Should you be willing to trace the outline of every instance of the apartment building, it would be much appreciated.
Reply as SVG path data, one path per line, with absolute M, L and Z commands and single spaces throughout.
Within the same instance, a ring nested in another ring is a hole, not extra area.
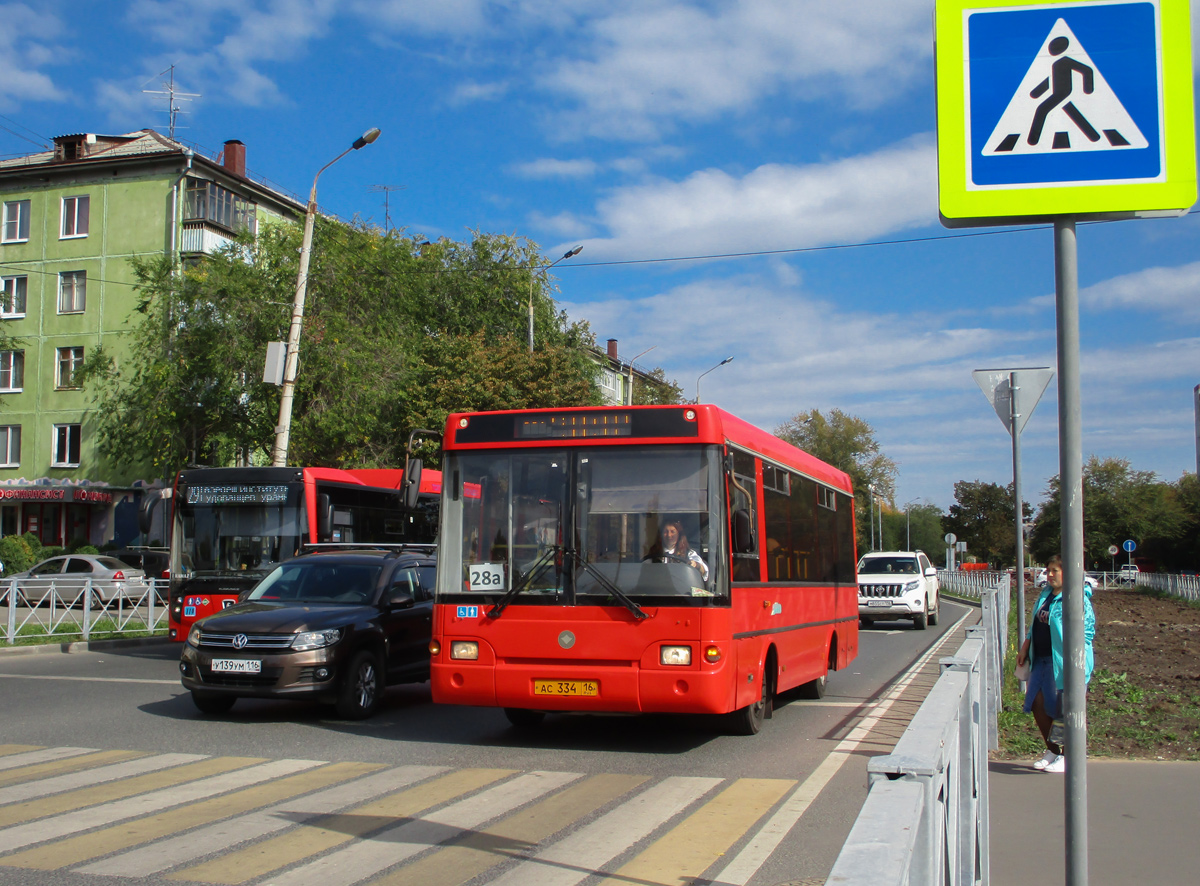
M 134 542 L 138 533 L 135 513 L 141 488 L 156 480 L 134 459 L 114 463 L 98 455 L 95 437 L 95 405 L 73 378 L 91 350 L 101 346 L 118 359 L 129 350 L 128 333 L 137 319 L 132 259 L 166 255 L 183 262 L 217 250 L 242 231 L 256 233 L 263 224 L 303 219 L 305 204 L 247 176 L 245 144 L 231 139 L 215 159 L 150 129 L 121 135 L 77 134 L 55 137 L 53 149 L 0 162 L 0 535 L 33 532 L 46 544 L 64 544 L 82 538 L 93 544 Z

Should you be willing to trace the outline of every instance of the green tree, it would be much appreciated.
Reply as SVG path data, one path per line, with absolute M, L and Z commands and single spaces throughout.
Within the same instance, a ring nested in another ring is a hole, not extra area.
M 854 490 L 858 548 L 862 553 L 870 549 L 871 528 L 870 517 L 872 494 L 869 487 L 873 485 L 876 506 L 893 501 L 897 469 L 895 463 L 881 452 L 872 427 L 864 420 L 835 408 L 826 415 L 815 409 L 799 413 L 775 429 L 775 435 L 850 475 Z
M 1007 568 L 1016 564 L 1015 500 L 1013 483 L 1006 486 L 980 481 L 960 481 L 955 483 L 955 501 L 942 521 L 944 532 L 956 534 L 958 540 L 967 542 L 967 554 L 990 564 L 995 568 Z M 1025 519 L 1033 515 L 1033 508 L 1026 502 L 1022 502 L 1022 512 Z
M 903 509 L 885 509 L 883 523 L 883 548 L 890 550 L 923 550 L 935 564 L 944 564 L 944 550 L 942 520 L 944 515 L 941 508 L 929 502 L 910 503 L 907 515 Z
M 1102 459 L 1092 454 L 1085 463 L 1082 469 L 1084 553 L 1086 567 L 1107 568 L 1111 562 L 1108 547 L 1132 538 L 1138 545 L 1138 555 L 1153 559 L 1185 535 L 1189 525 L 1189 514 L 1185 507 L 1190 489 L 1183 492 L 1158 479 L 1153 472 L 1132 470 L 1129 460 L 1114 458 Z M 1046 499 L 1041 506 L 1031 538 L 1031 550 L 1041 561 L 1061 550 L 1061 498 L 1058 476 L 1051 478 Z
M 595 369 L 585 350 L 594 343 L 586 324 L 572 324 L 552 299 L 553 284 L 533 243 L 513 236 L 475 233 L 465 244 L 445 239 L 432 243 L 402 234 L 318 219 L 308 282 L 289 450 L 289 462 L 345 467 L 401 464 L 409 429 L 438 426 L 448 411 L 540 405 L 580 405 L 593 402 Z M 293 225 L 277 225 L 181 271 L 164 261 L 134 261 L 141 298 L 127 356 L 94 352 L 81 375 L 99 403 L 98 444 L 103 455 L 130 461 L 130 453 L 146 453 L 146 463 L 162 476 L 188 464 L 266 463 L 273 447 L 280 389 L 260 381 L 267 342 L 286 339 L 294 293 L 300 233 Z M 537 350 L 529 355 L 527 341 L 528 304 L 532 292 Z
M 633 391 L 633 405 L 671 405 L 682 404 L 684 400 L 681 386 L 673 380 L 667 379 L 665 372 L 661 367 L 657 367 L 648 373 L 649 377 L 636 379 Z

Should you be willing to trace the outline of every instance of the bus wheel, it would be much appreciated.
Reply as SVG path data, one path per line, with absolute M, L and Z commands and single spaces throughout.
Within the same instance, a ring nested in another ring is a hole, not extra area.
M 511 725 L 518 729 L 530 729 L 538 727 L 543 721 L 545 717 L 545 712 L 526 709 L 512 708 L 505 708 L 504 712 Z
M 381 678 L 376 657 L 373 653 L 365 650 L 359 652 L 352 658 L 339 693 L 336 705 L 337 713 L 341 718 L 355 720 L 368 718 L 376 711 L 382 694 Z
M 767 676 L 764 672 L 760 679 L 761 690 L 759 699 L 755 702 L 735 711 L 730 715 L 734 733 L 741 735 L 754 735 L 760 732 L 764 720 L 767 716 L 770 699 Z
M 229 712 L 236 702 L 236 697 L 224 695 L 214 695 L 206 694 L 193 690 L 191 694 L 194 705 L 202 714 L 217 715 Z

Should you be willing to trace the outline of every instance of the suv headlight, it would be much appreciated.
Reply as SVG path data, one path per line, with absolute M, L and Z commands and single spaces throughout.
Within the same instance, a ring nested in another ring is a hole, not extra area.
M 903 589 L 903 593 L 908 593 L 914 591 L 918 589 L 920 585 L 920 581 L 910 581 L 904 585 Z
M 301 632 L 296 635 L 291 644 L 291 648 L 295 651 L 306 651 L 330 646 L 339 641 L 342 635 L 342 631 L 338 629 L 328 629 L 330 630 Z
M 201 636 L 201 629 L 197 626 L 193 626 L 190 630 L 188 635 L 187 642 L 194 647 L 198 648 L 200 646 Z

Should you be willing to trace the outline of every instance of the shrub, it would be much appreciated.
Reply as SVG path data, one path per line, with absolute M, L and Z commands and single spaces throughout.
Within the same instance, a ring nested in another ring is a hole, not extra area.
M 29 545 L 24 537 L 12 535 L 0 538 L 0 561 L 3 565 L 3 574 L 10 575 L 27 570 L 37 562 L 33 555 Z

